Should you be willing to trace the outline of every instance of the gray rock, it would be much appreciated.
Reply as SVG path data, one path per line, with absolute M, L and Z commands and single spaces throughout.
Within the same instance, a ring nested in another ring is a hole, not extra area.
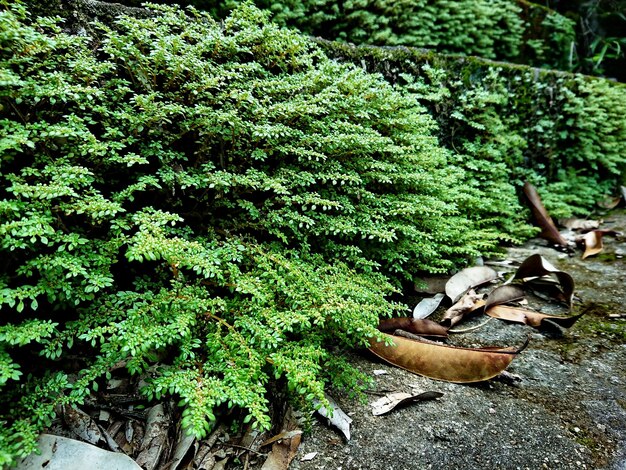
M 18 464 L 17 469 L 22 470 L 34 470 L 39 469 L 58 470 L 142 470 L 130 457 L 124 454 L 107 451 L 90 444 L 67 438 L 48 434 L 42 434 L 39 439 L 38 449 L 42 453 L 28 456 Z

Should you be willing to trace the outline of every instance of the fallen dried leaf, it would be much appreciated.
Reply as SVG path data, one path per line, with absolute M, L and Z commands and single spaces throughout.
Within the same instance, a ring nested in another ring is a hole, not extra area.
M 420 401 L 433 400 L 441 397 L 444 393 L 430 391 L 417 394 L 412 394 L 404 392 L 397 392 L 385 395 L 372 403 L 371 405 L 372 409 L 372 414 L 375 416 L 383 415 L 391 411 L 397 407 L 409 403 L 414 403 Z
M 564 302 L 571 306 L 574 290 L 574 282 L 572 277 L 568 274 L 554 267 L 551 263 L 544 259 L 541 255 L 536 254 L 530 256 L 521 264 L 513 278 L 514 279 L 521 279 L 526 282 L 535 278 L 540 278 L 544 276 L 554 276 L 560 285 Z
M 584 244 L 585 250 L 582 256 L 582 259 L 586 259 L 587 257 L 595 255 L 603 251 L 603 244 L 602 239 L 604 235 L 608 235 L 613 236 L 621 234 L 613 230 L 594 230 L 585 234 L 581 239 L 582 243 Z
M 329 422 L 343 433 L 347 440 L 350 440 L 350 424 L 352 423 L 352 419 L 346 415 L 336 402 L 328 395 L 325 396 L 329 403 L 329 409 L 322 405 L 316 410 L 320 415 L 328 419 Z M 314 405 L 319 405 L 320 401 L 314 400 Z
M 122 450 L 114 439 L 105 429 L 101 428 L 102 434 L 110 450 L 114 452 L 122 452 Z
M 38 452 L 34 452 L 18 463 L 17 467 L 21 469 L 100 469 L 106 468 L 120 470 L 143 470 L 131 458 L 124 454 L 107 451 L 86 443 L 63 437 L 47 434 L 40 434 L 38 441 Z
M 460 383 L 478 382 L 486 380 L 499 374 L 509 365 L 516 355 L 524 349 L 526 345 L 521 348 L 460 348 L 429 342 L 416 341 L 400 337 L 395 337 L 382 333 L 392 343 L 388 345 L 383 341 L 370 340 L 370 351 L 380 358 L 391 364 L 417 374 L 434 379 Z
M 86 413 L 78 409 L 68 405 L 63 406 L 63 419 L 73 433 L 88 443 L 96 445 L 97 444 L 104 440 L 104 438 L 96 422 Z
M 584 313 L 574 316 L 568 317 L 544 314 L 530 310 L 516 307 L 501 305 L 496 305 L 486 311 L 487 315 L 498 319 L 520 323 L 535 327 L 541 327 L 544 320 L 548 320 L 553 323 L 563 328 L 570 328 Z
M 263 447 L 282 439 L 290 439 L 296 436 L 302 434 L 302 430 L 296 429 L 297 430 L 284 431 L 268 439 L 261 443 L 259 447 Z
M 447 328 L 433 321 L 426 319 L 418 319 L 406 317 L 386 319 L 380 320 L 378 328 L 381 331 L 394 331 L 398 329 L 404 330 L 418 335 L 447 337 Z
M 260 470 L 287 470 L 291 462 L 295 456 L 301 443 L 302 431 L 297 428 L 298 424 L 294 416 L 291 408 L 289 408 L 283 420 L 282 432 L 278 435 L 267 441 L 273 442 L 272 449 Z
M 169 470 L 178 470 L 182 463 L 189 460 L 195 453 L 190 451 L 196 440 L 195 436 L 189 434 L 183 429 L 179 429 L 178 434 L 178 439 L 175 446 L 171 463 L 169 465 Z
M 560 233 L 546 210 L 536 189 L 532 184 L 526 182 L 523 187 L 523 191 L 529 201 L 531 210 L 537 223 L 542 230 L 540 236 L 554 243 L 566 247 L 570 246 L 568 242 Z
M 581 259 L 586 259 L 587 257 L 595 255 L 599 253 L 603 250 L 603 246 L 602 239 L 603 234 L 596 231 L 591 231 L 593 232 L 589 232 L 582 237 L 582 242 L 584 246 L 584 252 Z
M 424 319 L 431 315 L 439 306 L 441 302 L 446 296 L 442 293 L 437 293 L 434 297 L 430 298 L 425 298 L 420 301 L 416 306 L 413 311 L 413 318 L 418 319 Z
M 200 470 L 213 470 L 216 463 L 215 452 L 211 452 L 217 440 L 224 434 L 226 428 L 224 424 L 220 424 L 209 436 L 206 440 L 201 441 L 201 445 L 193 460 L 192 468 Z
M 446 284 L 445 291 L 448 296 L 454 305 L 465 293 L 471 289 L 496 279 L 498 278 L 498 273 L 492 268 L 484 266 L 474 266 L 476 267 L 465 268 L 450 278 Z
M 503 285 L 490 292 L 486 300 L 484 309 L 486 313 L 490 308 L 494 306 L 511 302 L 523 300 L 525 295 L 524 290 L 520 287 L 513 285 Z
M 306 454 L 299 460 L 303 462 L 312 460 L 317 456 L 318 452 L 311 452 Z
M 446 327 L 452 327 L 461 321 L 466 314 L 474 311 L 483 306 L 482 295 L 478 295 L 474 290 L 470 290 L 457 302 L 445 312 L 440 324 Z
M 166 413 L 162 404 L 158 404 L 149 409 L 145 432 L 142 442 L 140 454 L 136 458 L 137 464 L 148 470 L 152 470 L 158 466 L 161 455 L 167 446 L 168 442 L 168 430 L 170 423 L 169 417 Z

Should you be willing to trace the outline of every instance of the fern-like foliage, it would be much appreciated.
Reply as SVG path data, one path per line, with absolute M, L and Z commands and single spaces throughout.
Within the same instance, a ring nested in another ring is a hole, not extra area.
M 257 426 L 268 427 L 267 383 L 281 378 L 303 407 L 317 399 L 335 371 L 337 384 L 354 388 L 359 376 L 330 350 L 364 345 L 376 332 L 377 319 L 405 308 L 391 299 L 401 284 L 426 271 L 444 272 L 497 245 L 497 237 L 480 238 L 481 226 L 465 216 L 461 206 L 467 198 L 464 172 L 433 135 L 437 126 L 413 93 L 392 88 L 381 76 L 331 60 L 304 36 L 272 25 L 260 10 L 244 5 L 220 24 L 199 11 L 160 6 L 144 19 L 123 17 L 91 38 L 66 34 L 54 19 L 30 20 L 25 9 L 17 4 L 0 13 L 0 91 L 1 121 L 0 248 L 3 260 L 0 276 L 0 421 L 0 461 L 3 466 L 32 451 L 37 433 L 51 422 L 56 405 L 83 402 L 117 364 L 125 363 L 129 373 L 145 375 L 147 400 L 175 394 L 185 407 L 184 423 L 195 435 L 204 436 L 222 407 L 243 409 Z M 76 377 L 59 365 L 68 354 L 79 354 L 87 361 Z
M 556 217 L 589 214 L 607 194 L 614 194 L 626 178 L 626 118 L 622 111 L 626 106 L 626 85 L 605 79 L 555 71 L 544 71 L 525 66 L 498 63 L 478 58 L 463 58 L 413 49 L 395 49 L 372 47 L 353 47 L 335 42 L 320 41 L 327 53 L 344 61 L 363 65 L 371 72 L 383 73 L 388 81 L 415 94 L 421 104 L 425 105 L 439 124 L 438 136 L 440 143 L 455 154 L 455 165 L 463 168 L 468 179 L 465 185 L 474 196 L 459 204 L 468 218 L 475 218 L 477 223 L 497 227 L 500 234 L 519 241 L 531 233 L 523 222 L 527 217 L 527 211 L 519 202 L 516 195 L 525 179 L 537 186 L 548 210 Z
M 254 0 L 257 7 L 271 12 L 273 21 L 282 26 L 293 27 L 308 34 L 351 43 L 387 46 L 408 46 L 433 49 L 440 52 L 479 56 L 525 64 L 570 70 L 577 64 L 573 50 L 575 39 L 575 21 L 541 5 L 523 0 L 355 0 Z M 182 0 L 182 4 L 191 5 L 207 10 L 221 18 L 243 1 L 239 0 Z M 125 4 L 140 5 L 139 0 L 124 0 Z M 167 0 L 158 0 L 160 4 Z

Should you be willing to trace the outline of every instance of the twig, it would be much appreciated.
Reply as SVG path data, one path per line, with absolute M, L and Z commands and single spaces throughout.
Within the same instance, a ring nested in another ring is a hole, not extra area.
M 222 422 L 214 431 L 210 434 L 205 443 L 208 448 L 211 449 L 215 444 L 220 435 L 225 431 L 226 427 Z
M 441 343 L 436 341 L 430 340 L 418 335 L 400 329 L 396 329 L 393 334 L 395 336 L 399 336 L 416 341 L 417 341 L 430 344 L 435 344 L 440 345 Z
M 456 334 L 469 332 L 474 331 L 484 326 L 494 318 L 490 316 L 487 320 L 480 324 L 475 326 L 463 329 L 454 329 L 456 330 L 450 329 L 449 328 L 448 333 L 454 333 Z
M 267 456 L 267 454 L 253 449 L 248 447 L 235 444 L 226 444 L 226 446 L 231 447 L 242 449 L 262 456 Z

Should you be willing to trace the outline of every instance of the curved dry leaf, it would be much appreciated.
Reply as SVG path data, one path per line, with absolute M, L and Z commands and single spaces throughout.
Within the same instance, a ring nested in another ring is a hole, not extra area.
M 584 235 L 582 239 L 583 245 L 584 243 L 585 250 L 582 256 L 582 259 L 586 259 L 587 257 L 595 255 L 599 253 L 603 250 L 603 246 L 602 239 L 603 234 L 598 231 L 591 231 Z
M 494 280 L 498 278 L 498 273 L 492 268 L 485 266 L 476 266 L 474 267 L 466 268 L 460 271 L 451 277 L 446 284 L 445 291 L 454 304 L 468 291 L 473 288 Z
M 297 453 L 301 440 L 301 433 L 288 438 L 275 442 L 266 460 L 260 470 L 288 470 L 290 464 Z
M 17 464 L 17 468 L 24 469 L 74 469 L 78 468 L 91 469 L 142 470 L 130 457 L 122 453 L 106 451 L 90 444 L 72 439 L 48 434 L 41 434 L 38 439 L 38 450 L 27 456 Z
M 343 433 L 347 440 L 351 439 L 350 431 L 350 427 L 352 420 L 329 395 L 325 394 L 325 397 L 329 404 L 329 409 L 322 405 L 316 410 L 320 415 L 328 419 L 329 422 Z M 314 405 L 318 405 L 320 402 L 314 399 Z
M 418 335 L 431 336 L 436 336 L 447 337 L 447 328 L 433 321 L 426 319 L 418 319 L 407 317 L 384 319 L 380 320 L 378 328 L 381 331 L 394 331 L 398 329 L 407 331 Z
M 286 439 L 290 439 L 294 437 L 303 433 L 303 431 L 299 429 L 295 429 L 297 430 L 284 431 L 266 440 L 259 445 L 259 448 L 264 447 L 270 444 L 272 444 L 280 440 Z
M 195 455 L 195 450 L 190 452 L 191 448 L 194 444 L 196 439 L 194 435 L 187 434 L 186 430 L 180 429 L 177 442 L 174 448 L 174 454 L 172 460 L 169 464 L 168 470 L 177 470 L 181 468 L 181 464 L 186 457 Z
M 613 230 L 594 230 L 585 234 L 581 239 L 585 247 L 585 250 L 582 256 L 582 259 L 595 255 L 599 253 L 603 250 L 603 244 L 602 239 L 604 235 L 608 235 L 613 236 L 621 234 Z
M 413 311 L 413 318 L 418 319 L 425 319 L 430 315 L 438 308 L 445 296 L 443 293 L 437 293 L 434 297 L 430 298 L 425 298 L 420 301 L 416 306 Z
M 278 435 L 264 442 L 261 446 L 265 446 L 272 442 L 272 449 L 260 470 L 287 470 L 291 462 L 297 453 L 302 437 L 302 431 L 298 429 L 298 423 L 290 407 L 283 418 L 282 432 Z
M 498 305 L 521 300 L 524 299 L 525 295 L 524 291 L 521 287 L 513 285 L 503 285 L 490 292 L 486 300 L 484 309 L 486 313 L 491 307 Z
M 482 295 L 477 294 L 474 290 L 470 290 L 457 302 L 445 312 L 441 322 L 442 325 L 448 327 L 452 327 L 461 321 L 465 315 L 476 310 L 485 305 L 485 302 L 482 301 Z
M 141 451 L 136 460 L 137 464 L 143 468 L 149 470 L 156 468 L 163 452 L 168 446 L 168 440 L 169 428 L 171 424 L 170 417 L 165 411 L 163 404 L 157 404 L 151 408 L 148 414 L 145 432 L 141 447 Z
M 393 337 L 383 333 L 386 339 L 393 341 L 391 345 L 386 345 L 384 341 L 370 340 L 370 351 L 378 357 L 391 364 L 416 374 L 438 380 L 459 383 L 477 382 L 487 380 L 501 373 L 523 349 L 525 345 L 521 348 L 460 348 L 429 342 L 416 341 L 400 337 Z
M 570 328 L 584 313 L 568 317 L 544 314 L 530 310 L 521 308 L 502 305 L 496 305 L 486 311 L 486 315 L 503 320 L 525 324 L 535 327 L 541 327 L 544 320 L 548 320 L 563 328 Z
M 536 254 L 527 258 L 520 266 L 512 279 L 520 279 L 525 280 L 533 278 L 552 275 L 556 278 L 560 285 L 565 303 L 571 306 L 574 290 L 574 282 L 572 277 L 568 274 L 558 269 L 540 255 Z
M 440 392 L 429 391 L 418 394 L 411 394 L 404 392 L 397 392 L 388 394 L 371 403 L 372 413 L 375 416 L 383 415 L 391 411 L 397 407 L 409 403 L 414 403 L 418 401 L 434 400 L 444 395 Z
M 98 426 L 91 416 L 79 409 L 68 405 L 63 405 L 63 420 L 75 434 L 88 443 L 96 445 L 105 439 L 104 438 Z
M 568 241 L 561 235 L 553 221 L 546 210 L 536 189 L 533 185 L 526 181 L 522 189 L 529 203 L 532 213 L 537 223 L 542 230 L 540 236 L 554 243 L 566 247 L 570 246 L 569 245 Z

